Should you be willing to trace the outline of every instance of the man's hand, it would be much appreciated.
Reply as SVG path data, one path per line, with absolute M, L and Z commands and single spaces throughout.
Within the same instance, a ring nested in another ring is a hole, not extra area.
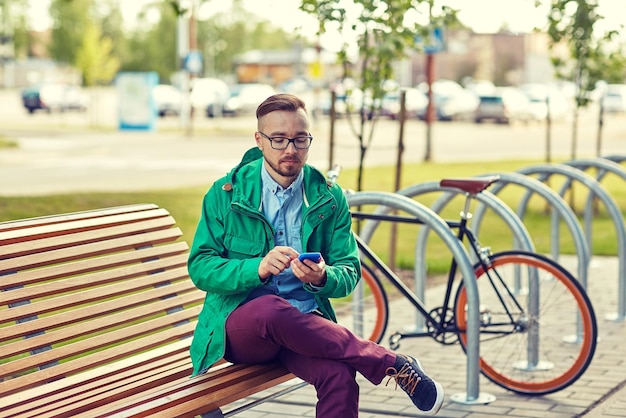
M 266 279 L 271 275 L 277 275 L 289 267 L 292 260 L 297 258 L 299 254 L 293 248 L 285 246 L 276 246 L 266 254 L 259 265 L 258 272 L 259 277 L 262 281 Z
M 316 286 L 323 286 L 326 281 L 325 261 L 322 256 L 317 263 L 311 260 L 307 260 L 299 261 L 296 256 L 291 263 L 292 271 L 297 278 L 304 283 L 309 283 Z

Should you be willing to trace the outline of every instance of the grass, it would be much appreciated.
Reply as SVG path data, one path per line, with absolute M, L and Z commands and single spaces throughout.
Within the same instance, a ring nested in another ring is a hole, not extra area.
M 0 135 L 0 149 L 7 148 L 16 148 L 18 145 L 16 141 L 10 138 Z
M 184 234 L 184 239 L 191 244 L 206 187 L 193 187 L 167 190 L 121 193 L 85 193 L 24 197 L 3 197 L 0 201 L 0 221 L 3 221 L 137 203 L 154 203 L 170 211 Z M 402 188 L 447 177 L 464 177 L 501 172 L 510 172 L 542 162 L 535 161 L 500 161 L 479 163 L 439 163 L 405 164 L 402 174 Z M 393 229 L 388 223 L 380 223 L 369 243 L 383 260 L 388 260 L 391 253 L 395 252 L 395 264 L 402 268 L 412 268 L 414 259 L 416 239 L 420 226 L 403 224 L 396 229 L 397 241 L 395 248 L 389 244 Z M 546 253 L 550 253 L 551 237 L 551 216 L 544 200 L 533 196 L 529 201 L 523 220 L 537 250 Z M 594 211 L 592 235 L 592 252 L 596 255 L 616 255 L 618 242 L 613 222 L 601 204 Z M 512 248 L 513 236 L 498 215 L 487 211 L 478 234 L 481 241 L 496 250 Z M 393 191 L 394 167 L 374 167 L 366 169 L 364 177 L 364 191 Z M 446 246 L 433 232 L 428 238 L 427 255 L 429 272 L 445 272 L 451 255 Z M 622 179 L 608 174 L 601 183 L 621 209 L 622 213 L 626 213 L 626 190 Z M 515 211 L 526 190 L 513 185 L 504 189 L 498 196 Z M 574 207 L 581 223 L 588 192 L 583 186 L 574 184 Z M 576 252 L 568 229 L 561 220 L 559 239 L 560 252 L 564 254 Z M 457 219 L 462 206 L 461 197 L 456 197 L 439 214 L 445 219 Z M 344 188 L 354 188 L 356 184 L 356 170 L 345 170 L 340 175 L 340 182 Z M 414 197 L 417 201 L 429 207 L 441 195 L 437 194 L 427 194 Z M 550 186 L 555 190 L 559 190 L 559 184 L 555 181 Z M 374 207 L 365 207 L 360 210 L 371 211 Z M 569 202 L 569 194 L 565 200 Z

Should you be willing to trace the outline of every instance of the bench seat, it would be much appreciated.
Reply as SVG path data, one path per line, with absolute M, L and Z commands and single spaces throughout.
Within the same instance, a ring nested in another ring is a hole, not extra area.
M 218 411 L 225 405 L 294 378 L 287 370 L 276 364 L 252 365 L 234 365 L 223 361 L 211 368 L 207 374 L 192 378 L 188 350 L 204 295 L 188 278 L 186 267 L 189 246 L 181 239 L 182 233 L 167 210 L 151 204 L 140 204 L 6 222 L 0 223 L 0 360 L 0 417 L 138 417 L 142 416 L 191 417 L 212 411 Z

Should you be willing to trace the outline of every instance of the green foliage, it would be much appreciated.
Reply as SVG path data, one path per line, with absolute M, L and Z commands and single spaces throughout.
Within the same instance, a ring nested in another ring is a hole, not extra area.
M 1 135 L 0 136 L 0 149 L 5 148 L 16 148 L 19 144 L 14 140 Z
M 120 69 L 124 71 L 154 71 L 158 73 L 161 80 L 168 81 L 170 77 L 178 68 L 176 44 L 177 34 L 177 17 L 168 2 L 158 2 L 148 5 L 139 15 L 137 25 L 128 38 L 128 52 L 122 57 Z M 160 19 L 155 23 L 149 22 L 148 17 L 150 10 L 156 10 Z
M 62 62 L 70 64 L 76 62 L 76 56 L 82 44 L 83 35 L 92 20 L 93 0 L 52 0 L 49 11 L 53 22 L 50 45 L 48 47 L 48 51 L 53 59 Z
M 110 38 L 101 38 L 101 33 L 98 27 L 93 24 L 89 24 L 86 29 L 81 47 L 77 52 L 76 61 L 77 68 L 80 69 L 83 75 L 83 81 L 86 86 L 91 86 L 109 83 L 115 76 L 119 68 L 119 58 L 111 56 L 113 44 Z
M 0 0 L 0 19 L 3 19 L 0 23 L 0 35 L 8 35 L 12 36 L 15 58 L 23 58 L 28 55 L 29 41 L 29 29 L 27 25 L 28 4 L 28 0 Z
M 198 21 L 197 26 L 197 35 L 198 49 L 203 52 L 206 61 L 205 76 L 219 76 L 232 75 L 234 71 L 234 60 L 236 56 L 244 52 L 255 49 L 266 50 L 284 50 L 292 48 L 298 37 L 292 35 L 264 20 L 260 20 L 257 16 L 244 9 L 240 2 L 234 2 L 231 10 L 214 15 L 210 19 Z
M 589 93 L 596 88 L 596 83 L 601 80 L 616 80 L 622 83 L 626 75 L 623 65 L 626 59 L 620 51 L 620 45 L 615 41 L 619 32 L 619 28 L 603 33 L 598 33 L 597 23 L 604 18 L 597 13 L 598 0 L 551 0 L 551 8 L 548 18 L 548 34 L 551 40 L 551 48 L 554 50 L 558 44 L 566 44 L 569 54 L 568 60 L 562 57 L 553 57 L 552 61 L 559 78 L 575 82 L 578 87 L 579 93 L 576 98 L 578 107 L 585 107 L 591 101 Z
M 357 190 L 362 190 L 363 163 L 367 150 L 371 144 L 376 123 L 376 117 L 380 112 L 381 100 L 388 91 L 388 80 L 394 80 L 394 65 L 400 60 L 408 56 L 408 52 L 416 47 L 416 37 L 427 38 L 433 28 L 456 22 L 456 11 L 443 6 L 439 15 L 432 14 L 434 0 L 354 0 L 343 2 L 328 0 L 303 0 L 300 9 L 318 17 L 320 34 L 325 33 L 329 27 L 338 28 L 339 32 L 357 34 L 358 62 L 353 63 L 348 52 L 350 45 L 344 44 L 337 57 L 344 69 L 344 78 L 351 77 L 354 70 L 358 79 L 358 88 L 366 94 L 367 100 L 362 100 L 359 112 L 360 122 L 358 127 L 352 126 L 352 130 L 360 143 L 360 160 Z M 418 24 L 416 19 L 406 18 L 414 14 L 421 5 L 428 5 L 430 22 L 425 26 Z M 358 71 L 355 71 L 354 65 L 358 65 Z M 358 11 L 354 17 L 353 9 Z M 348 118 L 351 124 L 353 119 Z

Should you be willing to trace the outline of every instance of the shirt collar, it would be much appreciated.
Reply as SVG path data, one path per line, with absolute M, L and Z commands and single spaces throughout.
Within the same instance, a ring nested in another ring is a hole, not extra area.
M 270 175 L 265 164 L 262 164 L 261 175 L 263 187 L 265 188 L 273 194 L 275 194 L 284 188 L 274 180 Z M 303 179 L 303 170 L 301 170 L 296 178 L 288 188 L 283 190 L 298 190 L 301 187 Z

